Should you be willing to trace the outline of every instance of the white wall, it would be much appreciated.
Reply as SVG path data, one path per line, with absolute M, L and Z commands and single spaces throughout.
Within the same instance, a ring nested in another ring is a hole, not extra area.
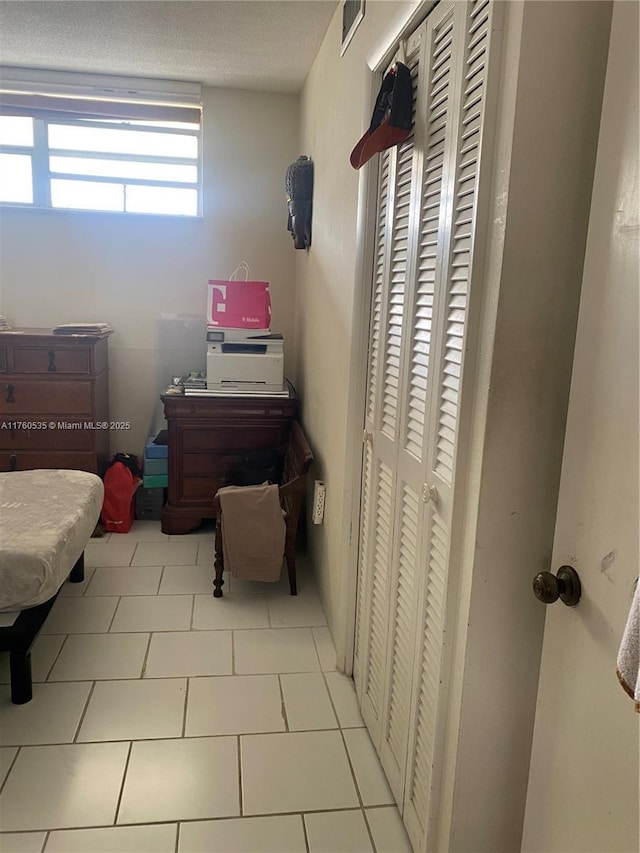
M 309 545 L 330 628 L 337 645 L 342 646 L 345 618 L 343 576 L 350 568 L 345 546 L 345 527 L 350 517 L 348 470 L 350 447 L 346 431 L 350 392 L 349 379 L 356 294 L 358 191 L 360 175 L 349 164 L 349 154 L 369 123 L 371 114 L 371 74 L 366 58 L 401 20 L 406 20 L 416 2 L 369 2 L 362 22 L 343 57 L 340 57 L 341 9 L 336 12 L 301 95 L 301 150 L 314 160 L 314 201 L 313 242 L 309 253 L 298 252 L 297 277 L 298 285 L 297 330 L 299 345 L 298 379 L 303 403 L 304 424 L 316 458 L 311 477 L 324 480 L 327 491 L 324 525 L 309 527 Z
M 242 259 L 249 263 L 254 277 L 271 281 L 273 330 L 285 334 L 285 372 L 293 378 L 295 359 L 295 253 L 286 226 L 284 179 L 287 165 L 298 156 L 298 96 L 211 89 L 204 89 L 203 161 L 204 165 L 204 214 L 201 219 L 12 209 L 0 210 L 0 310 L 14 326 L 46 327 L 76 320 L 108 322 L 116 330 L 110 340 L 110 418 L 133 423 L 131 432 L 111 434 L 111 449 L 140 453 L 158 407 L 158 395 L 175 371 L 205 367 L 204 323 L 185 325 L 158 321 L 163 313 L 205 314 L 207 278 L 226 278 Z

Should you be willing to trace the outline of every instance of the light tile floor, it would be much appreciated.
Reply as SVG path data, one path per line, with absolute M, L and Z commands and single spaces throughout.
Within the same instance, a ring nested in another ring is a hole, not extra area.
M 7 654 L 0 654 L 0 847 L 2 853 L 288 853 L 409 853 L 411 848 L 358 709 L 352 682 L 335 670 L 335 651 L 313 580 L 299 567 L 299 596 L 289 597 L 286 571 L 278 584 L 245 583 L 226 578 L 223 599 L 212 599 L 212 530 L 179 536 L 164 536 L 158 522 L 136 522 L 129 534 L 92 539 L 86 550 L 85 582 L 65 585 L 33 649 L 34 698 L 27 706 L 11 705 Z

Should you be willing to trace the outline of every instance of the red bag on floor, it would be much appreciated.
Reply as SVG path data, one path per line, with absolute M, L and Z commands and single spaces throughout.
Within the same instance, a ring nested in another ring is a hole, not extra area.
M 137 475 L 140 470 L 137 458 L 126 454 L 116 454 L 113 462 L 107 469 L 104 475 L 104 498 L 101 516 L 104 527 L 108 532 L 127 533 L 131 528 L 135 516 L 134 495 L 142 480 Z

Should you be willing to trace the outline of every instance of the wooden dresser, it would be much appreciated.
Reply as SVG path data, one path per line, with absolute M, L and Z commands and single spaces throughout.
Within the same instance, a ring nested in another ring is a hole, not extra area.
M 181 534 L 198 527 L 204 518 L 214 518 L 213 499 L 216 491 L 224 482 L 224 475 L 238 463 L 245 451 L 279 447 L 287 441 L 291 423 L 298 415 L 298 399 L 292 392 L 289 398 L 193 397 L 162 395 L 168 427 L 169 469 L 168 480 L 168 499 L 162 514 L 162 531 L 169 534 Z
M 53 334 L 46 329 L 15 329 L 0 332 L 0 471 L 22 470 L 40 468 L 68 468 L 100 473 L 109 460 L 108 361 L 108 334 L 86 336 Z

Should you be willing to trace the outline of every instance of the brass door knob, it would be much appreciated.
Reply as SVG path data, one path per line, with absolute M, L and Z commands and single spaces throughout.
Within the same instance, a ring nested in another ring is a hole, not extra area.
M 581 584 L 577 572 L 570 566 L 563 566 L 558 569 L 556 576 L 549 572 L 542 572 L 536 575 L 533 580 L 533 590 L 537 599 L 546 604 L 554 603 L 559 598 L 566 606 L 574 606 L 579 602 L 581 595 Z

